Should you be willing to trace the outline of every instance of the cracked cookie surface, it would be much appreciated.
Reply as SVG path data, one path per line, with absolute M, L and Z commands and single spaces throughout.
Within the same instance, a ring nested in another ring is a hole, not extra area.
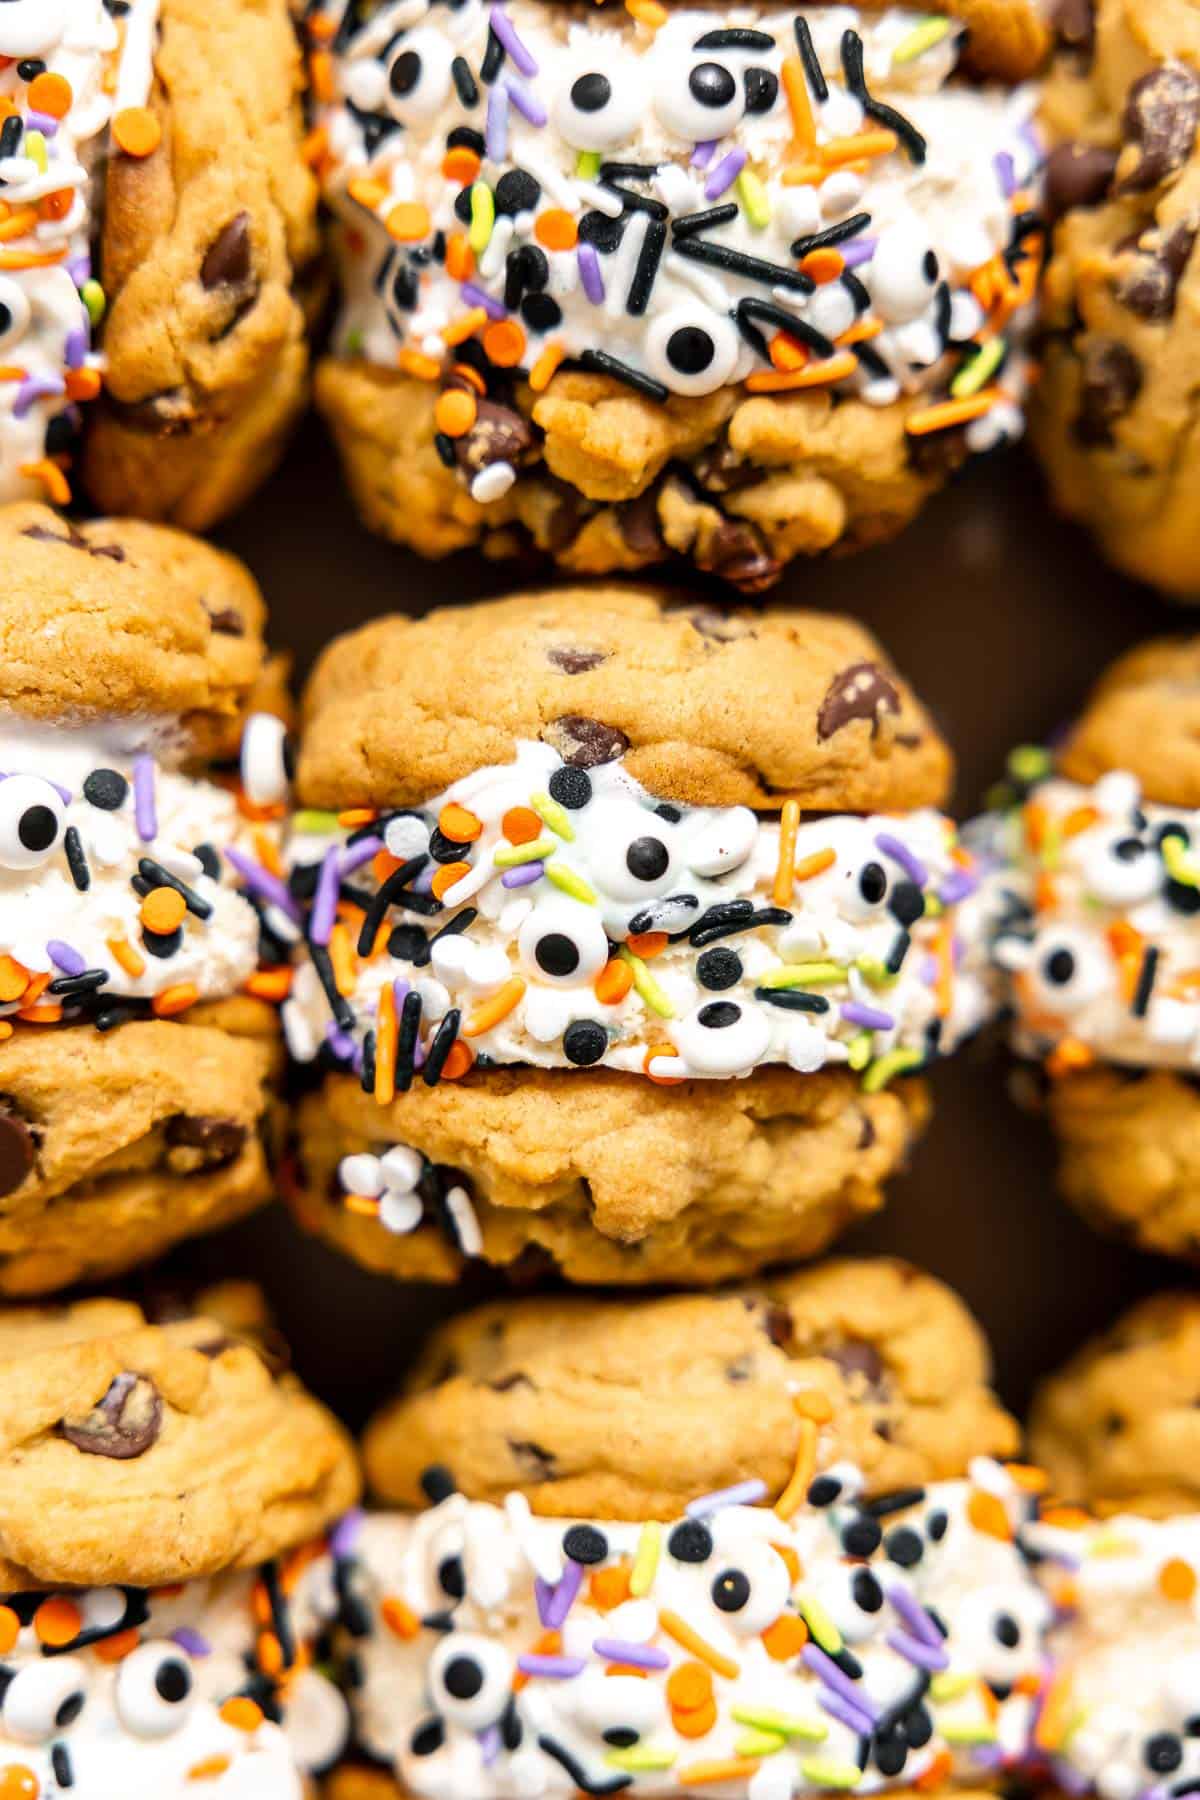
M 148 1324 L 138 1306 L 112 1300 L 93 1300 L 58 1308 L 0 1310 L 0 1362 L 4 1367 L 5 1400 L 0 1412 L 0 1577 L 8 1591 L 30 1586 L 166 1585 L 264 1561 L 311 1538 L 355 1500 L 359 1484 L 353 1448 L 341 1426 L 289 1375 L 274 1375 L 251 1346 L 229 1338 L 219 1320 L 196 1317 L 161 1326 Z
M 369 1267 L 405 1279 L 456 1281 L 471 1253 L 499 1266 L 548 1261 L 576 1282 L 697 1285 L 750 1273 L 768 1264 L 818 1255 L 849 1223 L 882 1205 L 881 1186 L 904 1162 L 929 1113 L 924 1085 L 911 1081 L 868 1096 L 845 1070 L 799 1076 L 790 1070 L 762 1069 L 742 1081 L 659 1086 L 608 1071 L 493 1070 L 471 1082 L 416 1087 L 382 1108 L 350 1077 L 332 1077 L 297 1108 L 300 1184 L 293 1201 L 299 1220 Z M 349 1209 L 339 1173 L 344 1157 L 385 1156 L 398 1145 L 419 1163 L 424 1222 L 397 1235 L 379 1218 Z M 473 1222 L 465 1227 L 445 1202 L 457 1187 L 465 1193 Z
M 468 1498 L 500 1501 L 515 1488 L 541 1513 L 618 1519 L 669 1518 L 696 1496 L 758 1476 L 776 1498 L 793 1472 L 799 1424 L 793 1394 L 814 1391 L 828 1403 L 821 1462 L 851 1461 L 861 1467 L 873 1493 L 963 1473 L 972 1456 L 1012 1454 L 1018 1429 L 988 1390 L 989 1361 L 982 1335 L 961 1302 L 939 1282 L 898 1261 L 832 1262 L 748 1288 L 710 1296 L 619 1302 L 579 1298 L 499 1302 L 449 1322 L 432 1336 L 404 1394 L 373 1421 L 364 1443 L 368 1480 L 381 1498 L 399 1505 L 420 1505 L 419 1474 L 428 1464 L 445 1464 Z
M 1151 1297 L 1130 1310 L 1042 1385 L 1030 1421 L 1031 1447 L 1061 1497 L 1107 1514 L 1130 1511 L 1157 1518 L 1195 1511 L 1200 1500 L 1200 1415 L 1195 1404 L 1200 1387 L 1200 1299 L 1186 1293 L 1165 1293 Z

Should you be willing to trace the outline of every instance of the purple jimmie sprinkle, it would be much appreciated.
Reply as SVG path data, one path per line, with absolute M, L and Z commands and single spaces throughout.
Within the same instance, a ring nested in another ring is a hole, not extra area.
M 695 145 L 690 161 L 692 166 L 699 169 L 704 169 L 708 167 L 717 148 L 718 140 L 703 140 Z
M 396 977 L 392 982 L 394 1000 L 397 1016 L 400 1014 L 404 1001 L 410 990 L 410 983 L 404 977 Z
M 818 1704 L 821 1708 L 844 1724 L 857 1735 L 870 1737 L 874 1727 L 872 1719 L 858 1707 L 841 1698 L 836 1694 L 826 1691 L 820 1691 L 817 1696 Z
M 895 1584 L 887 1590 L 887 1598 L 909 1629 L 918 1639 L 934 1648 L 940 1648 L 943 1642 L 942 1635 L 926 1610 L 909 1591 L 899 1584 Z
M 339 849 L 336 845 L 329 848 L 323 857 L 315 890 L 310 921 L 310 934 L 313 942 L 323 946 L 328 945 L 336 919 L 336 913 L 339 894 Z
M 955 868 L 946 878 L 938 892 L 938 898 L 944 906 L 951 906 L 959 903 L 978 891 L 979 881 L 974 875 L 965 870 Z
M 593 304 L 600 304 L 604 301 L 606 291 L 597 251 L 591 243 L 583 242 L 578 245 L 577 258 L 583 288 L 587 298 Z
M 925 1643 L 905 1632 L 896 1631 L 889 1633 L 886 1639 L 887 1644 L 906 1660 L 920 1667 L 933 1672 L 941 1672 L 949 1667 L 949 1656 L 945 1650 Z
M 64 362 L 69 369 L 76 370 L 83 366 L 89 346 L 89 335 L 83 328 L 77 328 L 67 334 L 64 344 Z
M 686 1515 L 692 1518 L 703 1518 L 724 1508 L 736 1505 L 753 1505 L 765 1498 L 767 1490 L 765 1482 L 757 1477 L 695 1499 L 686 1506 Z
M 54 787 L 65 805 L 70 805 L 74 798 L 72 790 L 61 784 L 55 781 L 51 780 L 50 785 Z
M 586 1666 L 585 1659 L 576 1657 L 523 1654 L 517 1657 L 517 1666 L 521 1673 L 531 1676 L 555 1679 L 570 1679 L 581 1674 Z
M 545 1629 L 558 1630 L 565 1621 L 578 1594 L 583 1580 L 583 1566 L 569 1560 L 560 1580 L 553 1588 L 538 1578 L 534 1581 L 540 1622 Z
M 893 1015 L 858 1002 L 851 1001 L 842 1004 L 840 1008 L 841 1019 L 871 1031 L 886 1031 L 894 1028 L 895 1022 Z
M 294 922 L 300 922 L 300 909 L 285 883 L 243 852 L 232 847 L 226 847 L 222 853 L 225 859 L 241 878 L 249 889 L 272 904 L 277 905 Z
M 801 1661 L 818 1676 L 825 1685 L 873 1723 L 881 1716 L 880 1710 L 857 1682 L 852 1681 L 831 1657 L 810 1641 L 801 1651 Z
M 506 86 L 497 84 L 490 91 L 487 110 L 485 140 L 487 157 L 494 162 L 501 162 L 506 154 L 508 137 L 509 92 Z
M 13 416 L 18 419 L 26 417 L 35 402 L 40 398 L 61 395 L 65 392 L 65 384 L 60 377 L 46 375 L 28 378 L 19 385 L 13 406 Z
M 76 976 L 83 973 L 87 966 L 84 957 L 69 944 L 61 940 L 51 939 L 46 942 L 46 951 L 56 966 L 69 976 Z
M 877 237 L 857 237 L 840 245 L 839 249 L 846 269 L 853 269 L 867 262 L 873 258 L 878 241 Z
M 709 174 L 705 186 L 705 197 L 710 201 L 716 200 L 736 181 L 748 159 L 746 151 L 736 147 L 720 160 Z
M 57 134 L 60 122 L 53 116 L 31 108 L 26 115 L 25 122 L 26 129 L 39 131 L 46 139 L 53 139 Z
M 539 99 L 518 83 L 508 80 L 504 84 L 513 104 L 529 123 L 539 130 L 547 124 L 548 115 L 545 107 Z
M 490 16 L 491 28 L 521 74 L 530 77 L 538 75 L 539 65 L 522 40 L 500 4 L 492 5 Z
M 187 1626 L 181 1626 L 171 1633 L 172 1640 L 190 1656 L 204 1658 L 211 1654 L 211 1643 L 199 1631 Z
M 501 877 L 501 885 L 507 889 L 519 888 L 531 884 L 541 878 L 544 873 L 545 865 L 543 861 L 538 860 L 509 869 Z
M 492 320 L 504 320 L 510 315 L 501 302 L 471 282 L 461 284 L 460 295 L 468 304 L 482 308 Z
M 92 264 L 90 255 L 86 253 L 67 262 L 66 269 L 77 289 L 81 289 L 92 276 Z
M 928 880 L 928 872 L 925 866 L 908 847 L 897 838 L 887 833 L 880 833 L 875 838 L 875 844 L 881 853 L 900 865 L 915 885 L 923 888 Z
M 354 1507 L 337 1521 L 330 1534 L 329 1543 L 330 1549 L 335 1557 L 342 1557 L 351 1555 L 355 1552 L 365 1517 L 363 1509 Z
M 669 1666 L 670 1659 L 666 1652 L 650 1646 L 603 1638 L 599 1638 L 593 1641 L 593 1653 L 607 1661 L 649 1669 L 662 1669 Z
M 1000 151 L 992 158 L 998 182 L 1005 197 L 1010 199 L 1017 187 L 1014 159 L 1009 151 Z
M 325 1036 L 326 1042 L 334 1056 L 341 1062 L 346 1063 L 353 1061 L 356 1047 L 351 1036 L 340 1028 L 332 1020 L 326 1025 Z
M 499 1756 L 502 1745 L 502 1737 L 498 1726 L 493 1725 L 478 1733 L 477 1740 L 480 1748 L 483 1767 L 491 1767 Z
M 344 878 L 355 872 L 374 857 L 384 846 L 382 838 L 373 835 L 365 838 L 350 846 L 342 853 L 339 864 L 339 875 Z
M 152 842 L 156 836 L 158 827 L 155 794 L 155 779 L 156 767 L 153 757 L 145 752 L 134 757 L 132 768 L 136 826 L 142 842 Z

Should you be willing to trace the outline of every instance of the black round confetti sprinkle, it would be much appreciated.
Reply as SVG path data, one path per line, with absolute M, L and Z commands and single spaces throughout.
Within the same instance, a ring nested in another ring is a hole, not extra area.
M 588 804 L 592 797 L 592 782 L 586 771 L 568 765 L 557 770 L 551 775 L 548 785 L 550 795 L 559 804 L 569 810 L 580 810 Z
M 599 1061 L 603 1056 L 608 1044 L 608 1034 L 603 1026 L 594 1021 L 576 1020 L 568 1026 L 563 1038 L 563 1047 L 568 1060 L 575 1066 L 589 1066 Z
M 582 1524 L 570 1527 L 564 1535 L 562 1545 L 564 1554 L 571 1560 L 585 1566 L 597 1565 L 605 1560 L 609 1552 L 608 1541 L 604 1534 L 593 1526 Z
M 84 798 L 92 805 L 104 811 L 114 811 L 124 803 L 129 791 L 129 784 L 119 772 L 108 768 L 92 770 L 85 779 L 83 785 Z
M 698 1564 L 707 1561 L 713 1553 L 714 1546 L 711 1532 L 701 1521 L 688 1519 L 680 1522 L 672 1531 L 668 1539 L 668 1552 L 675 1560 L 690 1564 Z
M 922 1559 L 924 1552 L 924 1545 L 920 1534 L 910 1527 L 900 1526 L 888 1534 L 885 1543 L 885 1550 L 889 1560 L 904 1568 L 915 1567 Z
M 842 1546 L 848 1555 L 859 1557 L 869 1557 L 879 1547 L 882 1537 L 880 1528 L 876 1521 L 866 1516 L 859 1516 L 848 1523 L 844 1528 L 841 1535 Z
M 696 963 L 696 976 L 702 986 L 711 991 L 720 991 L 736 985 L 742 977 L 743 967 L 740 955 L 725 946 L 703 951 Z

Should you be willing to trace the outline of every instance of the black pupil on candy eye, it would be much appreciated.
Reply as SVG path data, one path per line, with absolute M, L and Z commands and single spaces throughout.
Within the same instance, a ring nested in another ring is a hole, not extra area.
M 1017 1621 L 1007 1614 L 1000 1614 L 994 1622 L 993 1629 L 997 1641 L 1006 1648 L 1016 1648 L 1020 1641 L 1020 1629 Z
M 637 879 L 649 882 L 661 878 L 669 866 L 669 854 L 666 847 L 660 840 L 650 837 L 644 837 L 633 840 L 626 853 L 626 863 L 630 873 Z
M 1138 838 L 1129 837 L 1120 840 L 1113 846 L 1113 852 L 1116 859 L 1127 863 L 1135 861 L 1145 853 L 1146 846 Z
M 744 83 L 747 109 L 753 114 L 768 112 L 775 103 L 778 93 L 778 80 L 772 72 L 758 69 L 751 69 L 745 74 Z
M 77 1691 L 68 1695 L 58 1709 L 55 1715 L 55 1725 L 60 1729 L 64 1729 L 77 1719 L 82 1711 L 85 1701 L 84 1695 Z
M 478 1695 L 483 1686 L 483 1673 L 476 1661 L 465 1657 L 456 1657 L 447 1664 L 444 1674 L 444 1684 L 448 1693 L 458 1700 L 467 1701 Z
M 442 1561 L 438 1569 L 438 1581 L 443 1591 L 452 1599 L 460 1600 L 464 1597 L 466 1590 L 465 1574 L 461 1559 L 457 1556 L 449 1556 Z
M 725 1570 L 714 1580 L 711 1591 L 713 1600 L 718 1609 L 728 1613 L 740 1611 L 746 1606 L 751 1592 L 749 1579 L 741 1570 Z
M 612 95 L 611 83 L 603 74 L 592 72 L 579 77 L 571 87 L 571 99 L 577 110 L 584 113 L 594 113 L 600 111 L 610 102 Z
M 730 71 L 717 63 L 705 62 L 694 67 L 689 77 L 689 88 L 694 99 L 701 105 L 715 109 L 729 104 L 736 94 L 736 83 Z
M 667 360 L 674 369 L 683 374 L 701 374 L 712 364 L 716 350 L 711 335 L 700 326 L 684 326 L 672 333 L 666 348 Z
M 871 904 L 878 904 L 884 897 L 887 890 L 887 879 L 885 871 L 880 864 L 871 861 L 862 869 L 859 880 L 860 892 L 864 900 Z
M 870 1613 L 878 1612 L 883 1606 L 883 1592 L 877 1579 L 869 1570 L 858 1570 L 853 1579 L 853 1593 L 855 1601 L 861 1610 Z
M 18 825 L 18 836 L 21 843 L 26 849 L 37 852 L 47 849 L 54 841 L 57 831 L 57 818 L 49 807 L 35 805 L 27 809 L 22 815 Z
M 923 260 L 923 270 L 927 280 L 932 283 L 938 279 L 939 265 L 937 257 L 933 250 L 927 251 Z
M 580 961 L 578 949 L 571 939 L 562 933 L 548 933 L 539 940 L 535 953 L 538 964 L 549 975 L 566 976 L 574 972 Z
M 1165 1732 L 1154 1735 L 1147 1740 L 1144 1751 L 1144 1759 L 1149 1769 L 1158 1774 L 1168 1774 L 1179 1768 L 1183 1758 L 1182 1744 L 1176 1734 Z
M 188 1696 L 192 1685 L 190 1672 L 182 1662 L 172 1659 L 161 1664 L 155 1675 L 155 1688 L 162 1699 L 172 1704 L 178 1704 Z
M 7 305 L 0 303 L 0 335 L 6 334 L 12 325 L 13 317 L 11 310 Z
M 701 1008 L 698 1015 L 699 1023 L 706 1028 L 713 1029 L 727 1028 L 735 1024 L 741 1015 L 741 1008 L 731 1001 L 719 1001 L 710 1003 Z
M 1074 976 L 1076 969 L 1076 961 L 1072 951 L 1061 947 L 1049 955 L 1045 961 L 1044 968 L 1046 979 L 1054 985 L 1066 985 Z
M 392 65 L 390 73 L 390 85 L 392 93 L 398 97 L 402 97 L 411 93 L 419 82 L 422 71 L 421 55 L 409 49 L 398 56 Z
M 622 1728 L 618 1727 L 603 1731 L 603 1741 L 615 1748 L 622 1749 L 631 1748 L 639 1742 L 639 1734 L 631 1728 Z

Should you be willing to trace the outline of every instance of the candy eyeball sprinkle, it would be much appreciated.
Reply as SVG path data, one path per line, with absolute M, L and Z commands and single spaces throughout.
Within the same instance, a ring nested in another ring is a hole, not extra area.
M 732 320 L 697 301 L 687 301 L 667 311 L 655 320 L 646 338 L 645 351 L 649 372 L 675 393 L 691 397 L 708 395 L 729 383 L 737 366 L 741 344 Z
M 451 1633 L 439 1643 L 430 1661 L 429 1680 L 433 1705 L 447 1719 L 469 1731 L 481 1731 L 496 1723 L 503 1715 L 510 1699 L 514 1665 L 508 1652 L 495 1640 L 464 1633 Z
M 244 728 L 240 754 L 241 779 L 246 796 L 254 806 L 276 806 L 286 800 L 290 786 L 292 763 L 287 731 L 283 721 L 268 713 L 257 713 L 250 716 Z
M 170 1643 L 147 1643 L 134 1650 L 121 1664 L 116 1687 L 116 1708 L 122 1723 L 135 1737 L 162 1738 L 177 1732 L 188 1718 L 194 1700 L 194 1680 L 190 1660 L 181 1649 Z
M 890 324 L 903 324 L 920 318 L 932 302 L 940 279 L 940 267 L 937 256 L 925 234 L 915 222 L 903 222 L 888 227 L 880 233 L 873 256 L 865 271 L 875 310 Z
M 642 902 L 667 893 L 674 884 L 682 859 L 682 842 L 677 821 L 628 800 L 615 799 L 597 805 L 589 817 L 589 828 L 595 832 L 595 840 L 605 845 L 604 897 L 624 902 Z
M 678 1023 L 673 1034 L 678 1053 L 691 1068 L 703 1074 L 735 1075 L 753 1068 L 765 1054 L 770 1042 L 770 1027 L 760 1012 L 748 1010 L 732 999 L 709 999 Z
M 24 775 L 12 775 L 0 782 L 0 866 L 14 870 L 31 870 L 41 865 L 60 846 L 65 828 L 66 807 L 57 789 L 42 778 Z
M 887 908 L 892 886 L 890 865 L 879 855 L 867 854 L 859 858 L 853 858 L 845 865 L 841 887 L 841 903 L 843 911 L 849 919 L 864 921 L 882 915 Z
M 49 50 L 54 47 L 63 32 L 67 18 L 68 0 L 8 0 L 0 9 L 0 55 L 12 58 L 30 57 Z
M 568 145 L 579 151 L 604 152 L 629 141 L 645 111 L 645 90 L 638 62 L 630 58 L 614 59 L 602 69 L 586 59 L 574 61 L 552 103 L 551 110 L 554 125 Z
M 1074 1013 L 1102 994 L 1109 977 L 1109 963 L 1097 945 L 1084 933 L 1067 927 L 1049 927 L 1038 933 L 1035 939 L 1027 974 L 1038 1003 L 1057 1013 Z
M 1023 1676 L 1039 1668 L 1042 1633 L 1048 1621 L 1048 1608 L 1040 1595 L 1023 1595 L 1003 1587 L 986 1587 L 967 1595 L 955 1615 L 954 1645 L 993 1689 L 1008 1690 Z
M 0 1732 L 19 1743 L 33 1745 L 47 1740 L 68 1728 L 82 1712 L 87 1697 L 87 1669 L 82 1660 L 74 1657 L 64 1657 L 29 1665 L 18 1670 L 6 1688 L 0 1710 Z
M 713 1576 L 709 1590 L 712 1603 L 730 1630 L 739 1636 L 748 1637 L 761 1634 L 779 1619 L 787 1605 L 791 1587 L 791 1575 L 782 1558 L 768 1544 L 750 1543 L 739 1548 L 736 1560 L 721 1565 Z
M 0 348 L 9 349 L 16 345 L 24 336 L 30 322 L 31 310 L 28 294 L 10 277 L 0 275 Z
M 851 1644 L 865 1641 L 878 1633 L 881 1613 L 885 1603 L 883 1588 L 874 1572 L 865 1566 L 840 1563 L 819 1569 L 809 1583 L 814 1596 L 829 1614 L 844 1639 Z
M 680 63 L 677 52 L 663 55 L 655 76 L 653 104 L 658 118 L 665 127 L 687 142 L 694 143 L 722 138 L 737 127 L 746 111 L 746 96 L 741 82 L 725 63 L 709 59 Z
M 612 1748 L 631 1748 L 666 1722 L 662 1685 L 633 1676 L 608 1675 L 603 1669 L 595 1667 L 588 1670 L 570 1686 L 569 1696 L 573 1715 L 579 1723 Z
M 1138 904 L 1152 897 L 1162 887 L 1163 871 L 1161 859 L 1142 838 L 1130 832 L 1117 830 L 1097 837 L 1084 851 L 1081 860 L 1081 871 L 1088 893 L 1108 905 L 1126 907 Z
M 552 985 L 578 987 L 585 985 L 603 968 L 608 959 L 608 940 L 599 914 L 594 908 L 568 898 L 553 896 L 539 902 L 524 923 L 518 936 L 518 949 L 523 967 L 538 980 Z
M 445 104 L 451 92 L 453 51 L 440 31 L 424 27 L 405 34 L 393 46 L 387 69 L 386 105 L 391 117 L 409 126 L 427 123 Z

